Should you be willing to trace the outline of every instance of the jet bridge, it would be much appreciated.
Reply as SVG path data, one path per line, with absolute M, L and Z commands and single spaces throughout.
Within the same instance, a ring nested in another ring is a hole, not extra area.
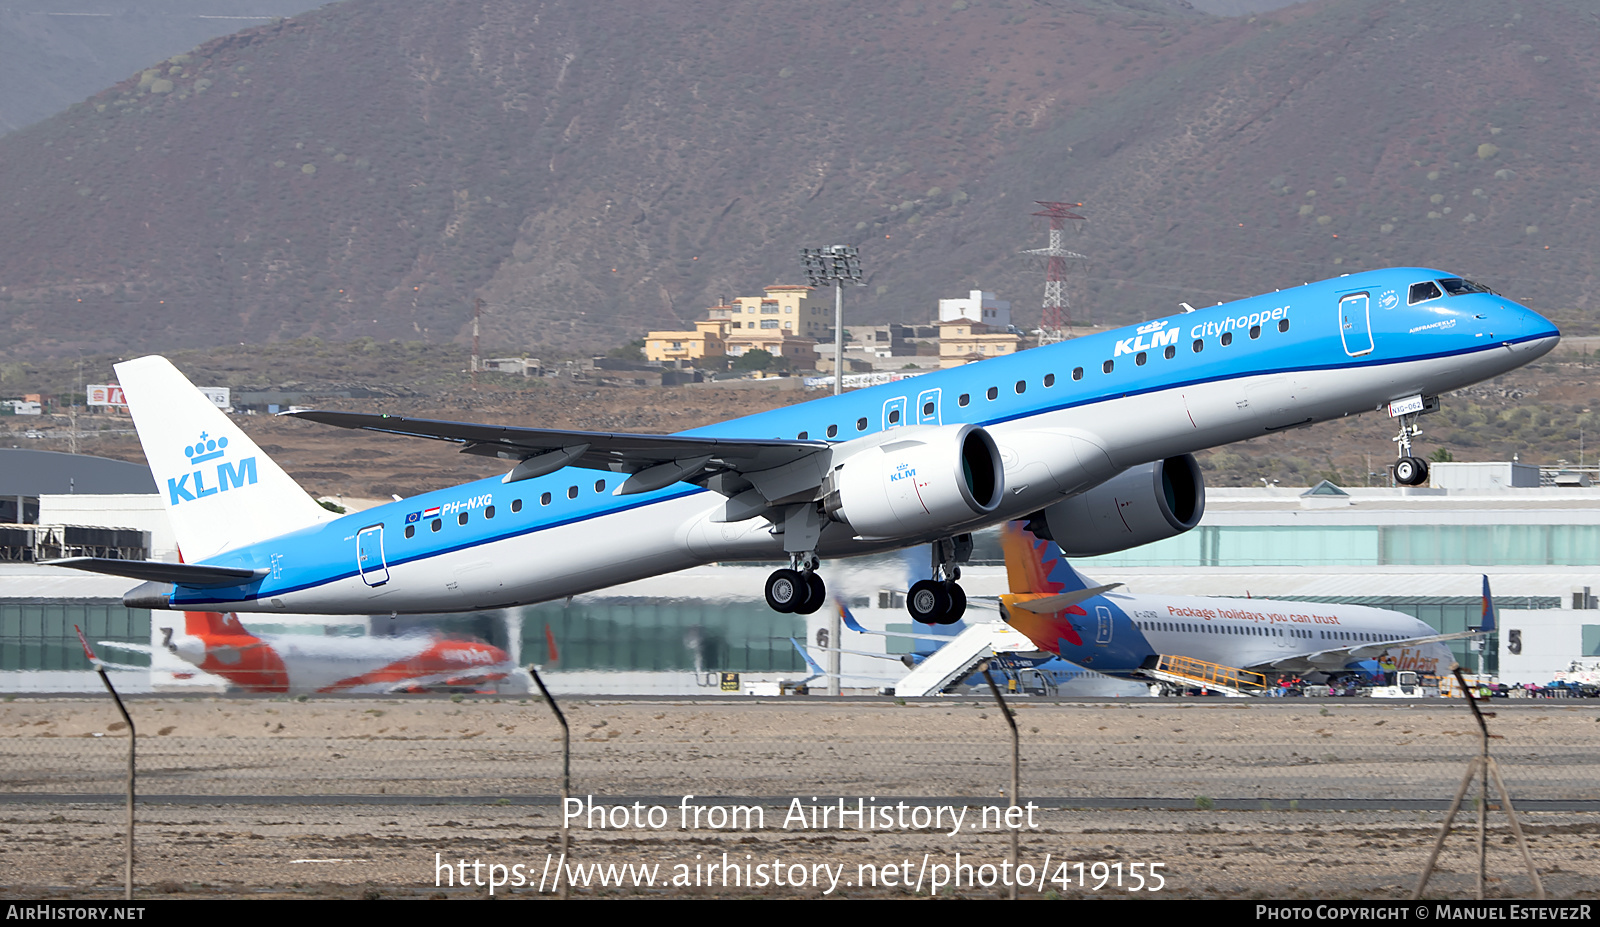
M 939 695 L 971 673 L 979 662 L 999 653 L 1033 653 L 1039 649 L 1028 637 L 1002 622 L 969 623 L 967 628 L 915 667 L 895 685 L 895 694 L 904 698 Z

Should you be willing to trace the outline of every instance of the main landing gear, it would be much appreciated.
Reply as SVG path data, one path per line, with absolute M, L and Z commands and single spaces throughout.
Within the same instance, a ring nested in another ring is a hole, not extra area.
M 1417 423 L 1418 417 L 1426 412 L 1438 409 L 1436 400 L 1428 406 L 1396 416 L 1400 419 L 1399 433 L 1393 440 L 1399 445 L 1399 457 L 1393 466 L 1394 477 L 1397 483 L 1406 486 L 1417 486 L 1427 481 L 1429 476 L 1429 467 L 1427 461 L 1412 454 L 1412 439 L 1423 433 Z
M 812 614 L 818 610 L 827 598 L 826 584 L 815 571 L 819 563 L 816 556 L 791 555 L 791 568 L 779 569 L 770 574 L 766 584 L 765 595 L 769 607 L 781 613 Z
M 972 539 L 970 533 L 936 541 L 932 546 L 932 565 L 934 578 L 916 582 L 907 593 L 906 608 L 915 621 L 927 624 L 950 625 L 960 620 L 966 608 L 967 598 L 957 581 L 960 577 L 959 563 L 969 560 L 972 550 Z

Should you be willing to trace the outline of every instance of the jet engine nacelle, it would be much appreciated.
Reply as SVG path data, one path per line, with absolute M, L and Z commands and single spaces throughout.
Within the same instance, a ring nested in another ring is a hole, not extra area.
M 1200 468 L 1193 456 L 1186 454 L 1129 469 L 1086 492 L 1047 507 L 1043 513 L 1048 533 L 1068 557 L 1086 557 L 1116 552 L 1178 535 L 1198 525 L 1204 510 L 1205 492 Z
M 967 425 L 908 427 L 877 436 L 874 444 L 846 457 L 829 473 L 825 504 L 829 517 L 848 524 L 860 537 L 875 539 L 909 538 L 935 534 L 994 512 L 1004 495 L 1004 473 L 1001 455 L 992 437 L 982 427 Z

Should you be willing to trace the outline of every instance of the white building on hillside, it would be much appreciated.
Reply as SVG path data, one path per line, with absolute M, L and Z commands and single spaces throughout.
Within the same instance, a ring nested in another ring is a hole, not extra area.
M 995 331 L 1006 331 L 1011 324 L 1010 305 L 1009 301 L 998 300 L 994 294 L 973 289 L 966 298 L 939 299 L 938 322 L 946 322 L 964 319 L 985 324 Z

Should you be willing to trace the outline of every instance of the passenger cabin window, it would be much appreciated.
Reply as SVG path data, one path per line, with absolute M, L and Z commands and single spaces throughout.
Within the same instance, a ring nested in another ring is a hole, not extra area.
M 1412 305 L 1432 299 L 1439 298 L 1442 294 L 1438 286 L 1432 281 L 1426 281 L 1414 284 L 1409 288 L 1408 305 Z
M 511 506 L 513 513 L 519 513 L 522 508 L 522 500 L 520 499 L 514 499 Z
M 1140 351 L 1136 355 L 1135 360 L 1136 366 L 1142 366 L 1146 364 L 1147 360 L 1147 352 Z
M 484 513 L 484 517 L 487 519 L 493 519 L 496 513 L 495 506 L 491 505 L 485 508 Z
M 1220 338 L 1220 344 L 1224 346 L 1231 345 L 1233 338 L 1231 332 L 1224 332 Z
M 548 506 L 552 500 L 552 493 L 546 492 L 540 496 L 540 504 L 543 506 Z
M 865 431 L 867 426 L 867 419 L 864 417 L 857 419 L 856 426 L 858 431 Z
M 1249 331 L 1249 336 L 1252 340 L 1260 338 L 1261 328 L 1259 324 L 1251 327 Z
M 969 405 L 970 401 L 970 395 L 963 393 L 958 398 L 958 405 L 961 407 L 965 407 Z
M 1106 360 L 1103 364 L 1103 372 L 1107 374 L 1111 373 L 1114 367 L 1114 362 L 1111 360 Z
M 1279 333 L 1288 332 L 1290 325 L 1289 319 L 1285 318 L 1279 321 L 1278 326 Z
M 1204 343 L 1202 339 L 1195 339 L 1192 344 L 1192 351 L 1195 353 L 1200 353 L 1204 347 Z
M 576 485 L 568 487 L 567 496 L 570 499 L 577 499 L 579 491 Z
M 826 430 L 827 437 L 832 438 L 837 436 L 838 429 L 837 425 L 830 424 Z
M 1026 380 L 1018 380 L 1015 384 L 1015 392 L 1020 395 L 1026 391 Z
M 997 387 L 991 387 L 986 390 L 986 398 L 991 401 L 997 399 L 998 393 Z
M 1052 373 L 1044 375 L 1043 384 L 1046 388 L 1053 387 L 1055 382 L 1056 376 Z
M 1164 358 L 1169 360 L 1175 358 L 1176 350 L 1175 346 L 1169 345 L 1164 350 Z
M 808 431 L 802 431 L 797 434 L 797 440 L 808 440 Z
M 442 520 L 437 518 L 431 521 L 431 529 L 434 533 L 440 531 L 442 527 Z
M 465 512 L 461 512 L 458 516 L 458 524 L 464 526 L 469 522 L 469 513 Z
M 936 405 L 932 400 L 925 402 L 922 408 L 922 414 L 925 416 L 930 416 L 934 414 Z
M 900 420 L 900 411 L 897 409 L 892 409 L 889 414 L 888 421 L 890 425 L 898 424 Z
M 405 537 L 409 539 L 415 536 L 415 525 L 407 525 L 405 528 Z
M 596 481 L 594 485 L 594 490 L 597 494 L 605 492 L 605 481 L 602 479 Z
M 1080 367 L 1076 367 L 1072 373 L 1072 379 L 1076 381 L 1083 379 L 1084 368 Z

